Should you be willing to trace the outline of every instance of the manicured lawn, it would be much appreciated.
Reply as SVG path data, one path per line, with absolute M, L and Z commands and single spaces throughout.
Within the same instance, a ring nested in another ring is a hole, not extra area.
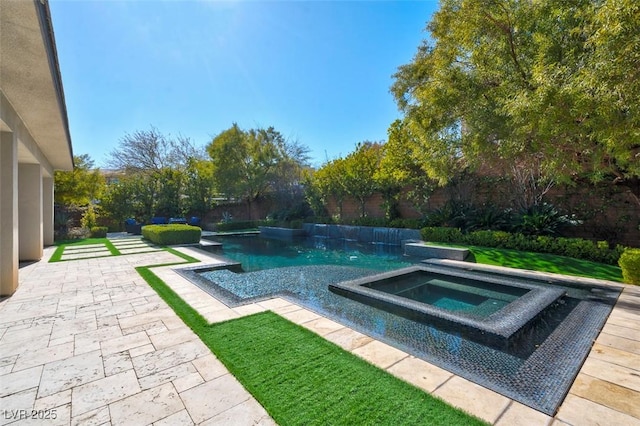
M 138 271 L 145 279 L 266 409 L 278 424 L 285 425 L 367 424 L 378 425 L 397 424 L 478 425 L 486 423 L 449 406 L 443 402 L 373 366 L 317 335 L 271 312 L 267 312 L 222 323 L 210 325 L 192 308 L 180 298 L 146 267 L 139 267 Z
M 480 247 L 470 246 L 469 248 L 477 263 L 517 268 L 538 271 L 593 278 L 613 281 L 622 282 L 622 276 L 621 269 L 616 266 L 598 263 L 561 256 L 540 253 L 524 252 L 512 250 Z

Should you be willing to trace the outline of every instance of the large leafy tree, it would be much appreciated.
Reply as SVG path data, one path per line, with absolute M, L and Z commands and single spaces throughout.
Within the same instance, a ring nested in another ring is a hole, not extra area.
M 348 193 L 346 173 L 346 160 L 343 158 L 337 158 L 323 164 L 311 177 L 308 182 L 307 197 L 316 199 L 322 202 L 326 207 L 332 199 L 336 204 L 338 211 L 337 215 L 341 218 L 343 214 L 343 205 Z M 313 205 L 318 203 L 309 202 Z
M 383 152 L 381 143 L 365 142 L 358 143 L 355 150 L 344 158 L 344 184 L 347 194 L 357 200 L 360 208 L 360 217 L 366 217 L 366 200 L 378 190 L 378 182 L 375 177 L 377 171 L 382 157 Z
M 419 212 L 426 214 L 427 202 L 438 183 L 427 175 L 423 169 L 424 157 L 419 145 L 415 144 L 404 122 L 397 119 L 388 129 L 388 141 L 383 146 L 383 155 L 375 177 L 384 200 L 384 206 L 387 219 L 395 218 L 398 199 L 404 189 L 407 198 Z M 450 169 L 450 174 L 456 173 L 455 169 Z
M 99 198 L 104 188 L 105 181 L 99 169 L 94 168 L 94 162 L 87 153 L 79 156 L 74 156 L 74 169 L 71 171 L 56 171 L 54 175 L 54 184 L 55 190 L 54 194 L 55 202 L 62 205 L 86 206 L 93 200 Z
M 184 209 L 192 214 L 202 215 L 212 207 L 213 203 L 214 190 L 212 172 L 212 165 L 210 161 L 196 158 L 190 158 L 184 171 L 184 177 L 183 181 L 184 187 Z
M 421 155 L 422 168 L 429 177 L 442 183 L 447 182 L 454 171 L 496 160 L 516 165 L 535 156 L 541 176 L 565 183 L 604 180 L 626 186 L 640 203 L 640 73 L 638 65 L 640 54 L 640 37 L 637 28 L 640 21 L 640 5 L 633 0 L 552 0 L 536 1 L 496 0 L 488 1 L 442 0 L 440 9 L 427 26 L 430 36 L 419 48 L 412 62 L 399 68 L 391 91 L 404 115 L 402 129 Z
M 213 168 L 212 173 L 213 180 L 218 190 L 231 198 L 244 201 L 250 204 L 255 200 L 269 192 L 274 192 L 301 180 L 301 171 L 306 165 L 308 149 L 297 143 L 288 141 L 277 131 L 273 127 L 245 130 L 241 129 L 236 123 L 232 127 L 218 134 L 206 148 L 211 160 Z

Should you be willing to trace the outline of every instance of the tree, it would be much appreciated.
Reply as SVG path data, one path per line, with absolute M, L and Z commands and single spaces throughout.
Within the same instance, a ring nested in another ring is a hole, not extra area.
M 632 0 L 552 0 L 537 2 L 498 0 L 487 2 L 443 0 L 440 9 L 427 26 L 432 42 L 424 40 L 412 62 L 399 68 L 391 90 L 403 115 L 403 131 L 415 146 L 414 152 L 422 152 L 422 167 L 427 175 L 442 184 L 450 179 L 452 169 L 462 169 L 498 159 L 506 163 L 517 164 L 533 156 L 539 159 L 541 177 L 567 183 L 584 180 L 597 181 L 605 180 L 628 187 L 640 205 L 640 111 L 640 72 L 637 65 L 640 46 L 637 24 L 640 20 L 640 6 Z
M 213 183 L 212 165 L 210 161 L 195 158 L 191 158 L 188 162 L 184 172 L 183 184 L 185 200 L 184 201 L 184 209 L 191 214 L 202 215 L 212 207 L 213 201 L 213 192 L 214 188 Z
M 87 206 L 93 200 L 99 198 L 105 184 L 104 179 L 99 169 L 94 168 L 94 162 L 87 153 L 79 156 L 74 156 L 74 169 L 71 171 L 55 171 L 54 176 L 54 198 L 56 203 L 63 205 Z
M 338 209 L 338 216 L 341 218 L 343 214 L 343 206 L 344 200 L 348 194 L 346 176 L 346 161 L 342 158 L 337 158 L 326 163 L 321 167 L 312 175 L 311 180 L 312 189 L 310 195 L 318 197 L 326 206 L 331 198 L 335 201 Z
M 166 137 L 152 126 L 149 130 L 139 130 L 126 134 L 119 142 L 119 146 L 110 153 L 109 163 L 110 167 L 130 173 L 156 173 L 166 168 L 183 169 L 187 165 L 189 158 L 203 158 L 203 153 L 193 146 L 189 138 L 181 136 L 174 138 Z
M 269 192 L 273 192 L 284 186 L 293 184 L 301 179 L 300 170 L 305 167 L 307 149 L 296 142 L 289 142 L 277 131 L 272 127 L 265 129 L 242 130 L 236 123 L 232 127 L 218 134 L 206 148 L 213 165 L 212 176 L 217 188 L 229 197 L 247 202 L 250 210 L 251 203 L 255 200 Z
M 107 205 L 113 210 L 111 216 L 116 217 L 131 209 L 115 205 L 115 201 L 135 203 L 134 216 L 146 221 L 152 216 L 182 216 L 187 210 L 204 212 L 202 203 L 198 204 L 196 210 L 191 204 L 200 198 L 201 193 L 212 192 L 212 180 L 198 177 L 198 171 L 206 168 L 195 166 L 204 160 L 204 151 L 195 147 L 188 138 L 181 136 L 174 138 L 165 136 L 152 126 L 150 130 L 140 130 L 127 134 L 121 139 L 118 147 L 110 153 L 109 165 L 125 172 L 125 179 L 109 194 L 109 198 L 103 205 Z M 119 193 L 128 193 L 132 198 L 128 200 L 118 198 Z M 203 187 L 208 183 L 208 189 Z
M 122 177 L 117 183 L 113 183 L 107 186 L 101 199 L 100 204 L 104 215 L 117 224 L 122 225 L 127 218 L 136 218 L 141 219 L 149 209 L 145 207 L 144 199 L 142 190 L 148 187 L 142 182 L 142 178 L 138 175 L 130 175 Z
M 382 157 L 382 143 L 362 142 L 357 145 L 355 150 L 344 159 L 344 186 L 348 195 L 354 198 L 358 201 L 360 208 L 360 217 L 366 217 L 366 201 L 378 188 L 378 183 L 375 178 L 375 175 Z
M 393 219 L 398 198 L 403 188 L 407 188 L 406 195 L 408 199 L 419 212 L 425 215 L 427 203 L 437 183 L 426 174 L 423 168 L 424 163 L 423 154 L 419 149 L 419 145 L 413 143 L 409 133 L 405 128 L 406 124 L 400 120 L 396 120 L 388 129 L 388 142 L 383 146 L 384 152 L 378 169 L 374 175 L 383 198 L 386 215 L 387 219 Z

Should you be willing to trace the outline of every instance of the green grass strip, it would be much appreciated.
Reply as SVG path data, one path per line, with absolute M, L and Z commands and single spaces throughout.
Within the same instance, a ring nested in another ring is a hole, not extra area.
M 54 242 L 56 249 L 49 260 L 50 263 L 62 261 L 62 256 L 66 247 L 73 247 L 97 244 L 101 244 L 105 245 L 112 255 L 119 255 L 119 252 L 107 238 L 88 238 L 84 239 L 74 240 L 69 240 Z M 104 256 L 95 256 L 98 257 L 106 257 Z M 82 258 L 83 260 L 90 258 Z M 79 260 L 77 259 L 71 259 L 74 260 Z
M 618 266 L 604 264 L 562 256 L 540 253 L 527 252 L 512 250 L 470 246 L 469 248 L 477 263 L 501 266 L 553 273 L 622 282 L 622 275 L 621 270 Z
M 317 335 L 271 312 L 267 312 L 211 325 L 194 309 L 185 302 L 147 267 L 137 267 L 137 271 L 158 294 L 199 337 L 280 425 L 311 425 L 394 424 L 481 425 L 486 423 L 448 405 L 444 402 L 370 364 Z
M 56 249 L 52 255 L 49 260 L 50 263 L 56 262 L 60 262 L 63 253 L 65 248 L 65 245 L 59 245 Z
M 200 260 L 186 254 L 167 246 L 163 246 L 164 250 L 170 253 L 183 259 L 188 263 L 191 263 L 200 262 Z
M 476 246 L 466 246 L 458 244 L 438 242 L 434 242 L 429 244 L 451 247 L 465 248 L 470 250 L 472 256 L 466 260 L 483 264 L 523 269 L 544 272 L 621 282 L 623 282 L 621 269 L 616 266 L 562 256 L 544 253 L 528 252 L 507 249 L 491 248 Z
M 107 248 L 113 256 L 117 256 L 121 255 L 121 253 L 118 249 L 118 248 L 114 246 L 112 242 L 108 239 L 105 238 L 105 242 L 104 243 Z
M 82 238 L 84 239 L 79 239 L 63 240 L 57 241 L 52 245 L 61 246 L 77 246 L 95 244 L 99 244 L 104 243 L 109 240 L 106 238 Z
M 332 424 L 411 425 L 479 425 L 483 422 L 449 406 L 442 401 L 370 364 L 310 331 L 271 312 L 264 312 L 259 314 L 213 325 L 208 328 L 203 339 L 226 366 L 261 403 L 278 423 L 284 425 L 323 425 Z

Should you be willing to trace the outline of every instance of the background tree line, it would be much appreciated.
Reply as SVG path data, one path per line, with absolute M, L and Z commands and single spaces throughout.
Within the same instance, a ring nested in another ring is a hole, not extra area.
M 218 202 L 234 202 L 250 204 L 268 194 L 276 194 L 284 201 L 292 202 L 295 193 L 299 193 L 302 170 L 308 167 L 307 148 L 296 141 L 289 141 L 273 128 L 244 130 L 235 125 L 222 132 L 203 148 L 196 147 L 189 138 L 179 136 L 174 138 L 163 135 L 157 129 L 139 130 L 124 136 L 109 157 L 109 184 L 105 179 L 105 174 L 94 168 L 94 163 L 87 154 L 75 158 L 75 167 L 73 172 L 55 172 L 55 200 L 59 208 L 57 214 L 63 222 L 69 219 L 63 212 L 71 210 L 95 211 L 111 229 L 120 229 L 126 218 L 134 218 L 146 224 L 153 216 L 176 217 L 202 216 Z
M 509 185 L 512 207 L 524 211 L 544 205 L 547 193 L 555 186 L 589 186 L 597 193 L 603 187 L 624 189 L 640 210 L 640 34 L 640 3 L 632 0 L 548 0 L 536 2 L 497 0 L 488 2 L 443 0 L 426 28 L 429 36 L 418 48 L 413 61 L 399 67 L 390 90 L 403 116 L 389 125 L 387 141 L 361 143 L 345 157 L 332 159 L 314 171 L 308 167 L 308 149 L 295 141 L 289 141 L 273 128 L 244 130 L 235 125 L 220 133 L 203 149 L 196 148 L 187 137 L 168 138 L 153 129 L 126 134 L 111 155 L 110 167 L 123 171 L 116 184 L 91 189 L 78 186 L 77 199 L 65 195 L 64 185 L 56 180 L 56 201 L 82 203 L 97 198 L 103 214 L 116 223 L 129 216 L 144 220 L 153 215 L 201 215 L 212 207 L 217 198 L 250 204 L 267 195 L 283 197 L 282 205 L 295 203 L 303 193 L 317 215 L 323 215 L 329 200 L 336 203 L 339 217 L 346 199 L 357 201 L 361 217 L 367 217 L 366 200 L 374 193 L 381 193 L 386 219 L 397 218 L 399 197 L 406 197 L 424 218 L 431 213 L 428 201 L 436 187 L 452 187 L 450 208 L 452 216 L 464 216 L 465 185 L 489 171 Z M 84 155 L 73 173 L 92 175 L 90 158 Z M 581 215 L 582 211 L 568 211 L 558 216 Z M 488 222 L 493 213 L 482 212 Z

